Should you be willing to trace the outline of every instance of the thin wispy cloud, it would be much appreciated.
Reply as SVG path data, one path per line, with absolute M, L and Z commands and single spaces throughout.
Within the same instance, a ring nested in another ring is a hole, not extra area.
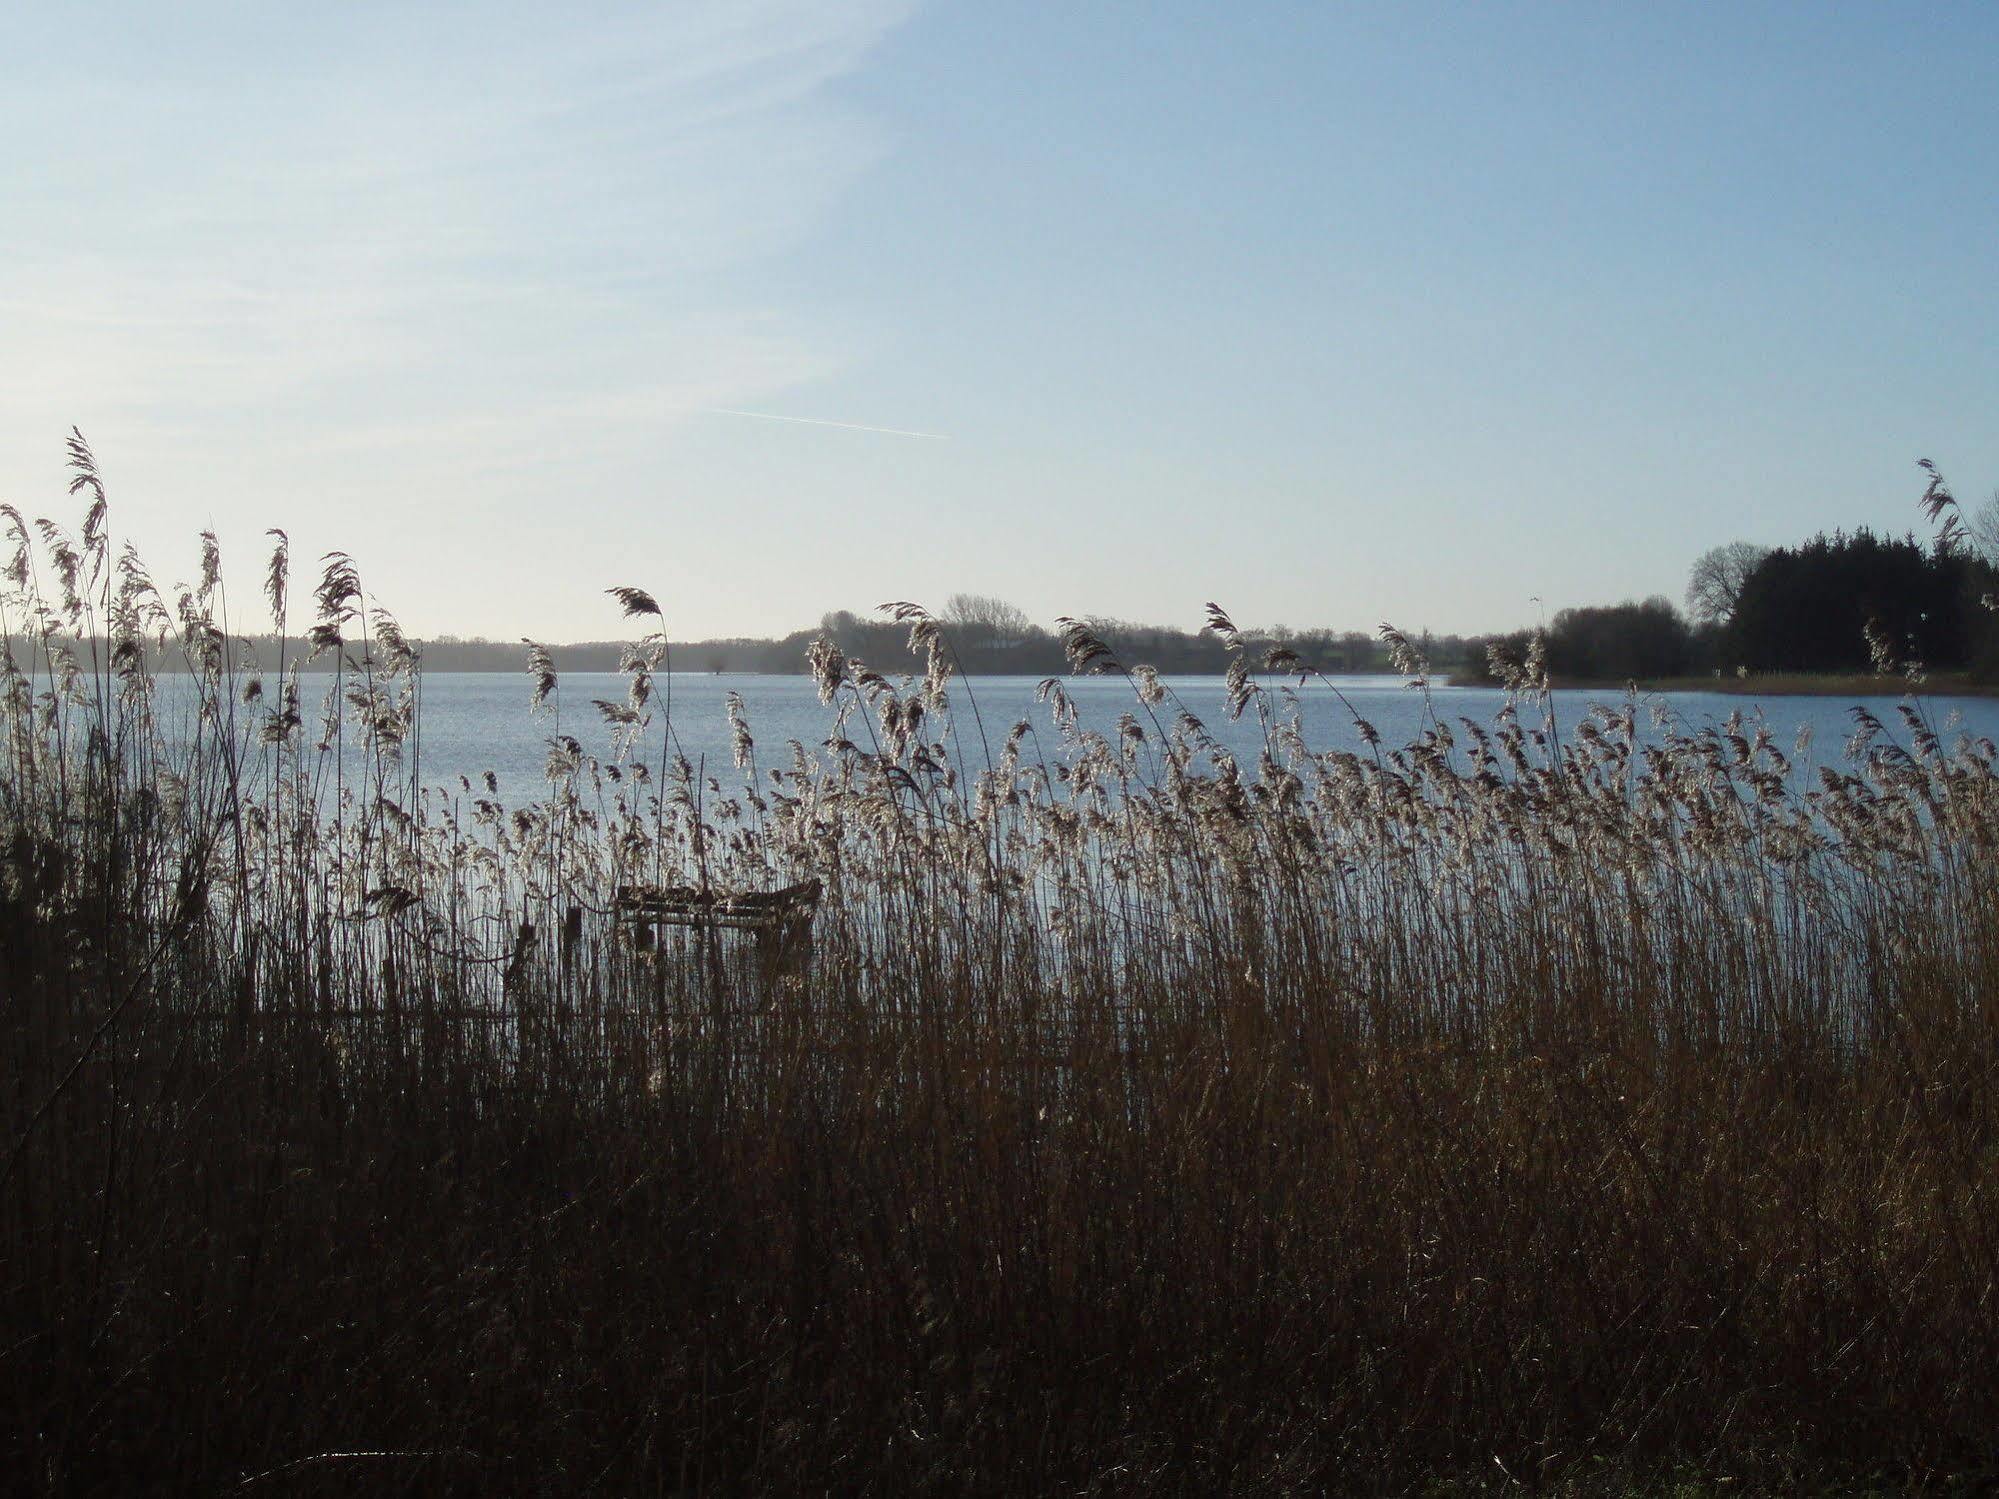
M 0 348 L 0 491 L 39 506 L 71 422 L 90 430 L 114 473 L 144 474 L 148 504 L 129 519 L 167 546 L 207 519 L 252 535 L 272 518 L 338 506 L 346 547 L 375 519 L 462 533 L 465 516 L 534 506 L 533 484 L 469 487 L 506 464 L 630 470 L 655 453 L 664 409 L 753 405 L 837 370 L 848 356 L 832 323 L 778 313 L 741 273 L 793 246 L 887 149 L 879 124 L 838 98 L 835 88 L 908 13 L 904 0 L 734 0 L 594 9 L 590 18 L 529 6 L 349 7 L 330 13 L 193 4 L 137 29 L 92 6 L 10 23 L 0 86 Z M 468 577 L 482 566 L 477 534 L 451 540 Z M 438 616 L 454 616 L 448 585 L 425 590 Z
M 768 421 L 791 423 L 895 436 L 940 441 L 950 440 L 945 434 L 767 412 L 713 406 L 694 408 L 709 414 L 742 417 Z

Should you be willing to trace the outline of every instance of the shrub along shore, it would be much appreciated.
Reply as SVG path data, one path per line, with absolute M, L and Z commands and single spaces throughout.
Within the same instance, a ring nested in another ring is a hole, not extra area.
M 598 744 L 551 738 L 546 795 L 510 806 L 477 780 L 424 781 L 418 662 L 344 557 L 329 560 L 296 622 L 283 539 L 265 571 L 277 651 L 255 676 L 222 650 L 214 549 L 186 591 L 160 590 L 117 541 L 87 450 L 76 450 L 81 529 L 0 524 L 0 1468 L 28 1491 L 963 1493 L 1596 1490 L 1734 1478 L 1733 1490 L 1990 1481 L 1999 1393 L 1999 764 L 1991 743 L 1953 741 L 1917 707 L 1862 724 L 1850 760 L 1806 781 L 1767 734 L 1728 725 L 1648 741 L 1628 706 L 1556 737 L 1531 659 L 1491 723 L 1429 718 L 1417 742 L 1327 753 L 1303 741 L 1274 685 L 1338 694 L 1280 647 L 1256 659 L 1217 610 L 1234 711 L 1264 728 L 1260 764 L 1231 760 L 1152 675 L 1081 624 L 1063 636 L 1072 667 L 1126 675 L 1132 709 L 1114 737 L 1083 730 L 1056 684 L 1034 723 L 982 723 L 937 620 L 899 611 L 921 679 L 891 683 L 821 640 L 810 658 L 829 716 L 825 744 L 774 748 L 738 719 L 736 772 L 702 782 L 678 756 L 655 684 L 665 625 L 650 595 L 618 589 L 635 634 Z M 814 881 L 823 891 L 809 943 L 621 920 L 621 889 L 683 885 L 690 900 Z M 192 733 L 156 724 L 150 644 L 180 652 L 204 703 Z M 324 702 L 297 670 L 313 656 L 336 671 Z M 1427 669 L 1393 631 L 1385 642 L 1422 687 Z M 540 660 L 523 711 L 561 689 Z
M 1879 697 L 1900 698 L 1916 693 L 1926 700 L 1999 696 L 1999 683 L 1973 680 L 1966 672 L 1935 672 L 1915 682 L 1901 674 L 1762 673 L 1666 677 L 1628 681 L 1550 676 L 1552 689 L 1609 692 L 1621 692 L 1634 685 L 1641 693 L 1713 693 L 1751 697 L 1818 696 L 1845 698 Z M 1489 687 L 1495 683 L 1483 674 L 1455 674 L 1449 680 L 1450 686 Z

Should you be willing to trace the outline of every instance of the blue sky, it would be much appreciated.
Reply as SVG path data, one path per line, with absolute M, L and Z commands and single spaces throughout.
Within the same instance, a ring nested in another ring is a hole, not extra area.
M 1043 618 L 1085 611 L 1194 625 L 1207 598 L 1258 624 L 1507 628 L 1564 605 L 1680 591 L 1697 552 L 1735 538 L 1778 544 L 1831 525 L 1910 528 L 1926 455 L 1974 502 L 1998 486 L 1999 9 L 1989 6 L 908 5 L 903 0 L 551 7 L 195 4 L 12 8 L 0 42 L 0 496 L 32 512 L 63 512 L 62 435 L 76 422 L 99 448 L 121 520 L 164 577 L 193 570 L 195 530 L 216 526 L 248 604 L 267 525 L 288 526 L 301 556 L 340 546 L 412 629 L 567 639 L 616 633 L 610 583 L 655 590 L 679 636 L 775 632 L 885 599 L 996 592 Z M 759 420 L 746 410 L 938 437 Z

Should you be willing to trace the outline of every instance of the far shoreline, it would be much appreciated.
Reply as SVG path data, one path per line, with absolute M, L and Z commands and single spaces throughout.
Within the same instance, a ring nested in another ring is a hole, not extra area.
M 1964 672 L 1938 672 L 1914 684 L 1901 675 L 1815 673 L 1786 673 L 1708 676 L 1681 676 L 1639 681 L 1556 678 L 1550 682 L 1554 690 L 1622 693 L 1633 686 L 1641 693 L 1703 693 L 1751 697 L 1846 697 L 1999 698 L 1999 682 L 1973 682 Z M 1449 679 L 1449 686 L 1496 688 L 1502 684 L 1458 673 Z

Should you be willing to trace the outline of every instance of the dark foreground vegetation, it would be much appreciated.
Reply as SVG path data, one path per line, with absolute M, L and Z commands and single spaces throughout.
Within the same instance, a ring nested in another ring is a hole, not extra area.
M 1161 1493 L 1600 1488 L 1729 1476 L 1768 1490 L 1989 1481 L 1999 1450 L 1999 772 L 1991 743 L 1946 743 L 1914 708 L 1812 774 L 1762 732 L 1668 733 L 1615 706 L 1568 740 L 1547 733 L 1532 664 L 1496 723 L 1432 723 L 1418 743 L 1349 756 L 1299 743 L 1280 688 L 1333 689 L 1232 652 L 1235 706 L 1267 726 L 1263 764 L 1235 766 L 1141 669 L 1116 742 L 1080 731 L 1056 688 L 1039 727 L 980 724 L 932 619 L 900 609 L 926 675 L 891 684 L 826 642 L 811 660 L 830 708 L 828 744 L 773 753 L 740 725 L 741 775 L 702 785 L 676 756 L 652 686 L 659 636 L 635 644 L 601 755 L 552 740 L 546 798 L 507 808 L 479 783 L 425 784 L 417 662 L 341 557 L 324 564 L 305 641 L 289 636 L 283 543 L 268 574 L 282 655 L 252 665 L 211 623 L 218 567 L 164 598 L 112 538 L 87 452 L 77 451 L 83 529 L 33 534 L 9 512 L 0 741 L 0 1474 L 25 1491 Z M 812 950 L 684 929 L 647 942 L 612 916 L 621 883 L 766 890 L 812 876 L 825 885 Z M 168 713 L 140 643 L 163 636 L 186 654 L 201 711 Z M 315 649 L 341 673 L 326 710 L 298 698 L 298 660 Z M 1079 668 L 1124 668 L 1081 626 L 1065 642 Z M 649 596 L 619 591 L 640 631 L 659 624 Z M 109 654 L 77 661 L 60 642 L 102 637 Z

